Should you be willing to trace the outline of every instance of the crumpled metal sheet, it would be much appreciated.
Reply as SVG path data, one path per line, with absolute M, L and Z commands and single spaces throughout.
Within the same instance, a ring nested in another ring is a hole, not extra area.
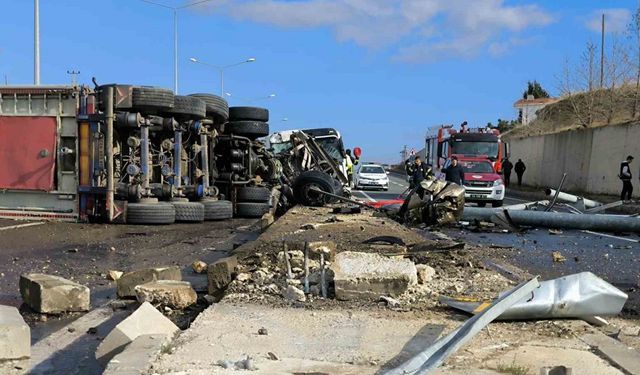
M 539 287 L 533 293 L 512 306 L 497 318 L 501 320 L 544 319 L 561 318 L 579 318 L 593 316 L 619 315 L 628 297 L 627 294 L 590 272 L 583 272 L 541 282 Z M 490 303 L 456 299 L 443 297 L 439 301 L 454 308 L 470 313 L 477 314 L 488 307 Z
M 436 369 L 449 356 L 470 340 L 488 324 L 499 316 L 513 304 L 531 294 L 534 289 L 540 285 L 536 277 L 527 282 L 522 284 L 507 292 L 491 304 L 488 308 L 469 319 L 465 323 L 455 330 L 398 367 L 382 373 L 388 375 L 405 375 L 410 374 L 414 375 L 427 374 Z

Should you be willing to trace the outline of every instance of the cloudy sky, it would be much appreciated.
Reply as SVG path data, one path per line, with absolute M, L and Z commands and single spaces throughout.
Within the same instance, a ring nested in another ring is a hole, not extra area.
M 342 131 L 348 147 L 362 146 L 367 160 L 396 161 L 403 145 L 420 148 L 427 128 L 440 124 L 467 121 L 474 126 L 516 117 L 512 104 L 520 95 L 528 80 L 537 79 L 552 93 L 557 93 L 558 81 L 565 59 L 576 59 L 587 41 L 599 41 L 600 16 L 606 14 L 608 39 L 624 33 L 637 3 L 633 1 L 545 0 L 248 0 L 214 0 L 179 11 L 179 93 L 204 92 L 220 93 L 220 77 L 215 69 L 188 61 L 191 56 L 215 65 L 232 64 L 255 56 L 256 62 L 230 68 L 225 75 L 225 87 L 231 105 L 256 104 L 271 108 L 271 130 L 330 126 Z M 80 81 L 89 83 L 93 76 L 101 83 L 114 82 L 173 87 L 173 11 L 138 0 L 41 0 L 42 83 L 50 84 L 70 82 L 67 70 L 80 70 Z M 32 82 L 33 31 L 33 2 L 24 0 L 0 0 L 4 32 L 0 34 L 0 78 L 14 84 Z M 182 6 L 190 1 L 153 0 L 169 6 Z

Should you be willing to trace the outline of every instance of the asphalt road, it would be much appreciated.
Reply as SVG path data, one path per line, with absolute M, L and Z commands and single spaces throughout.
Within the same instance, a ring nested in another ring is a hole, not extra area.
M 487 246 L 513 248 L 508 252 L 509 262 L 533 274 L 541 275 L 544 280 L 584 271 L 590 271 L 618 287 L 630 296 L 624 312 L 630 315 L 640 316 L 640 235 L 630 235 L 588 232 L 576 230 L 564 230 L 559 234 L 551 235 L 548 229 L 543 228 L 526 230 L 522 233 L 500 233 L 500 231 L 472 231 L 462 228 L 453 227 L 441 229 L 452 238 Z M 408 183 L 400 175 L 390 174 L 390 191 L 352 191 L 355 197 L 362 200 L 376 201 L 395 198 L 408 187 Z M 508 190 L 504 205 L 523 203 L 528 201 L 509 196 Z M 567 259 L 563 262 L 553 262 L 551 252 L 558 251 Z M 505 255 L 503 249 L 499 256 Z

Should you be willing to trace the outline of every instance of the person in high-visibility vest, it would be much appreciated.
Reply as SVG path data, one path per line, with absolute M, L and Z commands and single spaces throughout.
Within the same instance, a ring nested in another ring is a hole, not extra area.
M 351 155 L 351 150 L 347 149 L 345 153 L 346 153 L 346 159 L 345 157 L 347 174 L 349 185 L 349 187 L 352 187 L 353 177 L 353 163 Z

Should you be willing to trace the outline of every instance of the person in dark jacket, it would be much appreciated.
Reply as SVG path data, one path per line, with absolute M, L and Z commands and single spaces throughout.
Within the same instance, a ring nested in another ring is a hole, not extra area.
M 508 187 L 510 184 L 510 178 L 513 167 L 513 165 L 509 160 L 508 158 L 505 158 L 502 164 L 503 177 L 504 181 L 505 187 Z
M 433 176 L 432 168 L 424 163 L 422 161 L 420 157 L 416 156 L 412 170 L 411 187 L 414 187 L 420 184 L 424 180 L 428 178 L 432 178 Z
M 526 167 L 524 163 L 521 159 L 518 159 L 518 162 L 516 162 L 515 167 L 514 169 L 517 175 L 518 183 L 519 187 L 520 186 L 522 185 L 522 178 L 524 173 L 526 169 Z
M 631 182 L 632 178 L 632 172 L 631 174 L 630 163 L 634 160 L 633 156 L 629 155 L 626 160 L 622 162 L 620 166 L 619 177 L 622 181 L 623 184 L 621 194 L 621 200 L 630 200 L 633 190 L 633 186 Z
M 443 169 L 445 176 L 446 181 L 452 182 L 462 186 L 464 183 L 464 171 L 463 167 L 459 164 L 456 156 L 451 157 L 451 162 L 449 166 Z

